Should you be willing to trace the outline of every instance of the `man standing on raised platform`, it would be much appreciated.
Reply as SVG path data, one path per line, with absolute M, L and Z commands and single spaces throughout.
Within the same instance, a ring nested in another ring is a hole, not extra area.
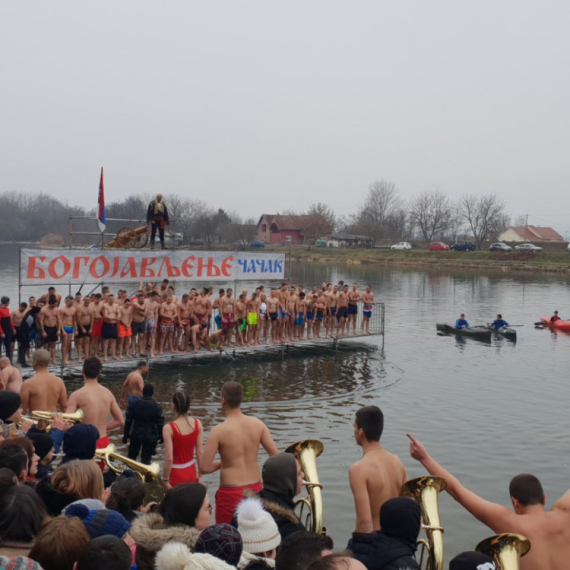
M 260 468 L 257 461 L 260 444 L 270 456 L 277 454 L 278 450 L 266 425 L 259 419 L 245 416 L 240 409 L 243 396 L 243 388 L 238 382 L 230 381 L 223 385 L 221 393 L 221 403 L 226 417 L 225 421 L 212 429 L 206 443 L 199 465 L 201 474 L 211 473 L 220 469 L 220 487 L 216 495 L 216 523 L 229 523 L 236 507 L 243 499 L 243 491 L 246 487 L 258 493 L 262 488 Z M 220 453 L 220 460 L 214 460 L 216 453 Z
M 150 245 L 151 249 L 154 249 L 157 228 L 159 231 L 160 241 L 162 249 L 165 249 L 165 242 L 164 231 L 165 225 L 169 225 L 169 219 L 167 207 L 163 200 L 162 194 L 158 194 L 155 200 L 151 201 L 148 207 L 147 216 L 147 224 L 151 224 L 151 236 Z

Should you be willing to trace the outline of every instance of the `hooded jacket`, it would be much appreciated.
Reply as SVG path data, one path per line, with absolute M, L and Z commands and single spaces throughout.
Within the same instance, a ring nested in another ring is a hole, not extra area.
M 297 461 L 292 453 L 279 453 L 266 460 L 262 469 L 263 488 L 259 495 L 265 510 L 271 514 L 277 525 L 282 539 L 298 531 L 306 530 L 300 520 L 294 512 L 294 500 L 297 490 Z
M 168 526 L 161 515 L 156 513 L 151 513 L 141 516 L 134 520 L 131 527 L 130 534 L 137 544 L 136 558 L 137 570 L 155 570 L 155 555 L 169 542 L 179 542 L 194 550 L 195 545 L 201 531 L 197 528 L 184 525 L 178 525 Z
M 387 536 L 381 531 L 368 534 L 362 533 L 353 533 L 352 544 L 350 548 L 355 558 L 366 566 L 367 570 L 399 570 L 402 568 L 407 568 L 415 570 L 420 568 L 414 557 L 416 546 L 393 537 Z
M 416 543 L 421 525 L 421 509 L 417 502 L 405 497 L 399 497 L 385 501 L 380 510 L 380 522 L 383 529 L 369 534 L 359 533 L 353 533 L 351 549 L 355 558 L 364 564 L 368 570 L 399 570 L 403 568 L 419 569 L 420 567 L 415 560 Z

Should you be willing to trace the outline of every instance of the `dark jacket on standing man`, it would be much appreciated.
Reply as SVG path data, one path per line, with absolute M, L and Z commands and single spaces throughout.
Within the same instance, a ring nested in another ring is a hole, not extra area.
M 408 568 L 413 570 L 421 568 L 414 557 L 417 548 L 416 543 L 421 524 L 421 510 L 419 504 L 408 498 L 402 497 L 391 499 L 383 504 L 380 511 L 380 522 L 382 530 L 369 533 L 353 533 L 349 548 L 353 553 L 354 557 L 366 566 L 367 570 L 399 570 L 403 568 Z
M 127 443 L 128 439 L 153 443 L 162 443 L 162 431 L 164 420 L 162 410 L 159 404 L 151 397 L 142 397 L 129 405 L 126 414 L 126 419 L 123 443 Z

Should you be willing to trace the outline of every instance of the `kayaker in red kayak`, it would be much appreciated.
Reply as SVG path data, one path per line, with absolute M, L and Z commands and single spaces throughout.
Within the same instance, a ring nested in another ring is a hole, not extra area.
M 554 322 L 558 321 L 562 319 L 558 316 L 558 311 L 554 311 L 554 313 L 550 320 L 551 323 L 556 323 Z

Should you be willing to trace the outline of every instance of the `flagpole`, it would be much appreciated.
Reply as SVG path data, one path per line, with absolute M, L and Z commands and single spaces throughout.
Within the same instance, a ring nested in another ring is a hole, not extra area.
M 106 227 L 106 213 L 105 209 L 104 188 L 104 180 L 103 167 L 101 167 L 100 183 L 99 187 L 98 204 L 98 222 L 99 228 L 101 232 L 101 249 L 104 249 L 104 234 Z

